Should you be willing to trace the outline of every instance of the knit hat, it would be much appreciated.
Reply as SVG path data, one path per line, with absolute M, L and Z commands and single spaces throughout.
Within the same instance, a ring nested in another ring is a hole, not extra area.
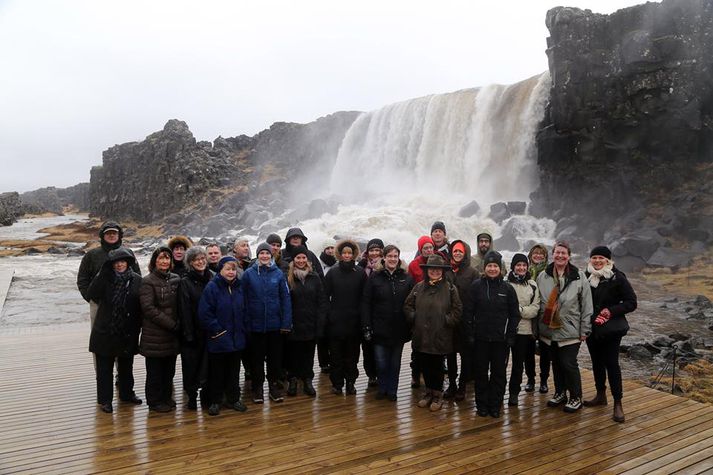
M 225 264 L 229 262 L 235 262 L 237 266 L 237 260 L 235 257 L 231 256 L 223 256 L 219 261 L 217 267 L 217 272 L 220 273 Z
M 447 264 L 443 257 L 437 254 L 429 256 L 425 264 L 421 264 L 420 267 L 426 269 L 430 268 L 434 268 L 446 270 L 451 270 L 451 265 Z
M 261 251 L 266 251 L 272 255 L 272 247 L 266 242 L 260 243 L 257 248 L 256 255 L 258 257 Z
M 432 225 L 431 229 L 431 233 L 433 233 L 434 230 L 438 229 L 442 230 L 446 235 L 446 229 L 445 224 L 441 221 L 435 221 Z
M 493 250 L 489 250 L 485 255 L 483 259 L 483 266 L 485 267 L 489 264 L 493 263 L 498 265 L 501 269 L 503 268 L 502 263 L 502 258 L 501 254 Z
M 478 241 L 482 238 L 487 238 L 491 243 L 492 241 L 492 236 L 490 233 L 486 232 L 480 232 L 476 237 L 476 241 Z
M 305 254 L 303 255 L 308 256 L 308 250 L 306 246 L 301 245 L 293 248 L 291 252 L 293 259 L 298 255 L 301 254 Z
M 592 249 L 590 253 L 590 257 L 597 256 L 601 256 L 606 258 L 610 260 L 612 256 L 611 251 L 608 247 L 604 246 L 597 246 Z
M 418 251 L 420 252 L 425 244 L 430 244 L 435 247 L 435 245 L 433 241 L 430 236 L 421 236 L 418 240 Z
M 367 251 L 373 248 L 377 248 L 382 249 L 384 248 L 384 244 L 382 240 L 378 238 L 374 238 L 369 241 L 367 245 Z
M 517 253 L 513 255 L 510 266 L 511 270 L 515 270 L 514 269 L 517 263 L 523 262 L 527 265 L 529 266 L 529 262 L 527 256 L 521 253 Z
M 282 245 L 282 241 L 279 235 L 272 233 L 273 234 L 269 234 L 266 240 L 266 243 L 271 244 L 277 244 L 281 246 Z

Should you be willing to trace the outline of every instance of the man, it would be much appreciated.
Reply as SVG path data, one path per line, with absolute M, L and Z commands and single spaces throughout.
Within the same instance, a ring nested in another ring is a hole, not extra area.
M 233 256 L 237 259 L 240 271 L 239 272 L 239 276 L 250 266 L 252 262 L 251 257 L 251 253 L 248 239 L 240 238 L 235 241 L 233 248 Z
M 222 252 L 219 244 L 215 243 L 211 243 L 206 246 L 206 250 L 209 269 L 217 274 L 218 271 L 218 263 L 222 256 Z
M 445 224 L 441 221 L 435 221 L 431 228 L 431 238 L 434 244 L 434 253 L 441 255 L 447 262 L 450 262 L 450 257 L 449 244 Z
M 273 258 L 276 264 L 281 268 L 282 261 L 281 252 L 282 240 L 278 234 L 272 233 L 266 238 L 266 243 L 269 244 L 272 252 Z
M 286 275 L 289 264 L 292 260 L 293 250 L 298 247 L 301 246 L 307 247 L 306 243 L 308 239 L 304 234 L 300 228 L 290 228 L 287 233 L 285 239 L 285 247 L 281 252 L 282 262 L 278 265 Z M 319 260 L 315 254 L 309 249 L 307 251 L 307 255 L 312 267 L 313 271 L 317 272 L 322 279 L 325 277 Z
M 490 250 L 495 251 L 495 250 L 492 244 L 492 235 L 487 232 L 481 232 L 476 238 L 478 252 L 472 258 L 472 266 L 476 271 L 479 277 L 484 274 L 484 257 Z M 506 272 L 502 268 L 502 275 L 505 276 Z

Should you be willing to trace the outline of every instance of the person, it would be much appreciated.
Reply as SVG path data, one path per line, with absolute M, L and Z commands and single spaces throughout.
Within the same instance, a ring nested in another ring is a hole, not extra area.
M 451 257 L 450 250 L 445 224 L 441 221 L 436 221 L 432 224 L 431 231 L 431 236 L 434 246 L 434 252 L 442 256 L 446 262 L 449 262 Z
M 367 248 L 358 264 L 365 272 L 367 279 L 376 268 L 382 266 L 382 260 L 384 253 L 384 244 L 382 240 L 378 238 L 373 238 L 367 244 Z M 363 366 L 368 379 L 368 387 L 375 387 L 378 385 L 377 380 L 377 371 L 374 353 L 373 343 L 369 340 L 362 338 L 361 345 L 363 357 Z
M 359 248 L 355 241 L 346 239 L 339 242 L 336 247 L 337 266 L 330 270 L 324 279 L 325 283 L 325 291 L 329 302 L 328 323 L 330 347 L 331 369 L 329 375 L 332 386 L 332 394 L 341 395 L 346 381 L 346 394 L 351 395 L 356 394 L 355 382 L 359 374 L 357 366 L 359 358 L 360 330 L 360 303 L 366 278 L 364 270 L 355 264 L 355 257 L 359 255 Z
M 180 280 L 179 276 L 171 272 L 173 253 L 169 247 L 159 246 L 152 254 L 149 264 L 149 274 L 143 278 L 140 290 L 140 300 L 143 317 L 139 350 L 145 358 L 146 370 L 145 394 L 150 410 L 158 412 L 169 412 L 177 405 L 172 397 L 176 360 L 180 348 L 178 335 L 179 327 L 177 312 L 177 290 Z
M 251 378 L 254 403 L 261 405 L 264 401 L 265 361 L 267 365 L 268 392 L 271 400 L 278 403 L 284 400 L 278 380 L 282 371 L 283 349 L 283 335 L 290 333 L 292 326 L 292 314 L 290 295 L 285 276 L 274 261 L 271 246 L 267 243 L 261 243 L 257 249 L 257 260 L 243 275 L 241 280 L 244 289 L 251 353 L 250 360 L 252 365 Z
M 443 365 L 445 355 L 454 351 L 453 331 L 459 323 L 463 310 L 457 289 L 444 278 L 444 272 L 451 268 L 440 255 L 430 255 L 422 267 L 428 277 L 414 286 L 404 304 L 404 312 L 408 322 L 413 326 L 413 346 L 419 366 L 423 373 L 426 389 L 416 405 L 423 408 L 428 407 L 432 412 L 442 409 Z
M 555 389 L 555 394 L 547 403 L 549 407 L 556 407 L 564 404 L 564 411 L 571 413 L 578 411 L 582 405 L 582 393 L 581 378 L 577 358 L 581 344 L 591 332 L 592 298 L 591 291 L 586 274 L 570 263 L 571 252 L 569 244 L 564 241 L 558 241 L 553 248 L 553 262 L 536 278 L 541 300 L 539 331 L 539 340 L 548 347 L 552 360 Z
M 285 248 L 281 250 L 282 260 L 280 267 L 285 273 L 289 264 L 293 257 L 293 249 L 299 246 L 307 247 L 306 243 L 308 239 L 304 234 L 300 228 L 295 227 L 288 230 L 285 239 Z M 313 252 L 307 249 L 307 254 L 312 266 L 313 270 L 319 274 L 320 278 L 324 278 L 324 274 L 318 258 Z
M 213 242 L 209 244 L 205 248 L 207 256 L 208 267 L 212 273 L 217 273 L 217 269 L 218 263 L 222 256 L 222 251 L 220 246 L 217 242 Z
M 189 270 L 188 266 L 185 264 L 184 259 L 186 251 L 193 245 L 191 241 L 187 236 L 179 235 L 169 239 L 168 246 L 171 249 L 173 257 L 173 263 L 172 272 L 176 274 L 180 277 L 183 277 Z
M 592 249 L 586 275 L 592 292 L 593 312 L 591 317 L 592 333 L 587 339 L 587 344 L 591 358 L 596 390 L 596 394 L 592 399 L 584 401 L 584 405 L 589 407 L 607 404 L 606 389 L 607 377 L 614 402 L 613 421 L 621 423 L 626 421 L 622 405 L 623 391 L 619 358 L 621 339 L 628 332 L 629 326 L 625 315 L 637 309 L 637 297 L 625 274 L 616 268 L 611 258 L 611 250 L 605 246 L 598 246 Z
M 454 332 L 454 352 L 447 355 L 447 362 L 449 385 L 444 394 L 444 398 L 449 399 L 454 397 L 458 401 L 464 401 L 467 381 L 473 381 L 473 349 L 466 337 L 467 331 L 465 319 L 461 319 L 459 326 Z M 462 240 L 455 240 L 450 245 L 449 252 L 451 269 L 445 274 L 456 287 L 462 303 L 465 308 L 470 286 L 478 277 L 475 270 L 470 266 L 471 254 L 470 246 Z M 460 381 L 458 377 L 457 353 L 460 353 L 461 363 Z
M 523 368 L 527 376 L 527 381 L 524 392 L 531 393 L 535 391 L 535 339 L 532 325 L 537 325 L 537 318 L 540 307 L 540 298 L 536 283 L 530 278 L 528 257 L 521 253 L 515 253 L 511 261 L 510 270 L 507 277 L 507 281 L 515 290 L 517 296 L 521 319 L 518 326 L 514 344 L 511 348 L 512 364 L 509 385 L 509 396 L 508 405 L 517 406 L 519 393 L 521 388 Z
M 233 248 L 233 255 L 238 262 L 239 272 L 239 277 L 252 263 L 251 252 L 248 239 L 240 238 L 235 241 Z
M 313 397 L 317 395 L 313 383 L 314 373 L 313 369 L 316 344 L 319 337 L 323 334 L 326 321 L 327 301 L 322 280 L 313 269 L 308 257 L 307 250 L 304 246 L 297 246 L 292 252 L 293 258 L 289 265 L 287 280 L 291 297 L 293 330 L 289 335 L 286 349 L 288 377 L 287 396 L 296 396 L 298 380 L 301 381 L 304 394 Z
M 213 278 L 214 274 L 208 267 L 208 257 L 205 249 L 199 245 L 189 248 L 184 258 L 189 270 L 181 279 L 179 284 L 177 308 L 181 331 L 181 363 L 183 386 L 188 398 L 187 409 L 196 411 L 199 389 L 203 407 L 209 407 L 209 392 L 207 388 L 207 361 L 205 336 L 199 320 L 198 307 L 203 292 L 206 286 Z
M 328 271 L 336 265 L 336 258 L 334 254 L 334 241 L 328 241 L 323 244 L 322 249 L 323 249 L 319 257 L 321 265 L 323 270 L 323 274 L 326 275 Z
M 278 268 L 282 268 L 282 258 L 281 254 L 282 240 L 278 234 L 272 233 L 267 236 L 266 242 L 270 247 L 273 255 L 273 259 L 278 267 Z
M 244 313 L 245 309 L 243 289 L 240 281 L 237 277 L 239 263 L 234 256 L 225 256 L 219 261 L 217 274 L 206 286 L 199 303 L 198 313 L 201 325 L 207 337 L 208 363 L 208 382 L 210 397 L 209 415 L 218 416 L 223 399 L 225 406 L 244 413 L 247 409 L 240 397 L 239 377 L 240 365 L 239 353 L 244 350 L 247 337 L 247 326 Z
M 537 320 L 533 325 L 533 333 L 535 338 L 536 352 L 539 356 L 540 382 L 539 393 L 545 394 L 549 391 L 548 382 L 551 365 L 551 358 L 547 346 L 539 343 L 539 314 Z M 528 254 L 528 259 L 530 263 L 530 267 L 529 272 L 533 281 L 536 281 L 540 273 L 545 270 L 548 264 L 548 250 L 544 244 L 534 244 Z
M 421 236 L 418 240 L 418 254 L 408 266 L 408 271 L 416 284 L 424 280 L 424 272 L 421 266 L 426 263 L 428 257 L 434 253 L 435 247 L 433 241 L 430 236 Z
M 482 276 L 484 273 L 484 257 L 490 250 L 494 250 L 492 235 L 488 232 L 481 232 L 476 236 L 477 252 L 472 258 L 472 265 L 476 270 L 478 276 Z
M 100 271 L 92 280 L 87 291 L 87 296 L 99 306 L 90 336 L 89 351 L 94 353 L 96 360 L 97 402 L 104 413 L 113 413 L 113 367 L 116 359 L 119 375 L 119 400 L 137 405 L 143 403 L 134 393 L 133 359 L 138 352 L 138 341 L 141 323 L 141 314 L 139 300 L 139 291 L 142 276 L 130 269 L 136 258 L 127 248 L 119 247 L 108 252 L 107 258 Z
M 318 362 L 322 373 L 328 374 L 331 370 L 331 365 L 329 353 L 329 341 L 327 337 L 328 331 L 325 326 L 323 336 L 318 337 L 317 348 Z M 334 240 L 329 240 L 324 243 L 322 247 L 322 251 L 319 257 L 321 265 L 322 265 L 323 273 L 326 276 L 330 269 L 331 269 L 335 266 L 337 261 L 335 255 Z
M 506 371 L 508 355 L 508 348 L 513 346 L 520 318 L 517 295 L 514 289 L 502 278 L 502 256 L 497 252 L 492 250 L 487 252 L 483 259 L 484 273 L 482 277 L 471 284 L 464 318 L 468 321 L 469 337 L 475 341 L 474 351 L 475 389 L 476 409 L 478 416 L 499 418 L 506 384 Z
M 392 244 L 383 249 L 384 255 L 381 264 L 375 267 L 365 284 L 361 304 L 361 321 L 364 340 L 373 342 L 373 347 L 377 372 L 378 391 L 376 395 L 377 399 L 387 398 L 391 401 L 397 401 L 397 396 L 403 346 L 410 338 L 410 329 L 403 310 L 404 303 L 414 285 L 413 278 L 408 274 L 406 265 L 400 258 L 400 249 Z

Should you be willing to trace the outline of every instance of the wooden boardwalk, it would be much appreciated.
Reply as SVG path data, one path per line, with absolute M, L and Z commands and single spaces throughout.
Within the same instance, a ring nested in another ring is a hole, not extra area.
M 505 408 L 502 419 L 475 417 L 471 390 L 463 403 L 448 403 L 441 412 L 435 413 L 414 406 L 417 391 L 410 389 L 406 353 L 398 402 L 376 401 L 361 376 L 357 396 L 331 396 L 327 377 L 316 377 L 317 399 L 300 395 L 281 404 L 249 405 L 246 414 L 224 409 L 219 417 L 182 409 L 179 369 L 176 379 L 178 410 L 171 414 L 148 413 L 147 407 L 114 403 L 115 413 L 108 416 L 97 409 L 91 356 L 87 351 L 88 324 L 0 331 L 0 473 L 276 473 L 480 473 L 484 474 L 619 473 L 704 473 L 713 471 L 713 407 L 629 383 L 625 383 L 626 424 L 611 422 L 611 407 L 583 410 L 573 416 L 545 406 L 547 395 L 521 393 L 519 408 Z M 136 392 L 143 398 L 144 365 L 142 356 L 135 359 Z M 584 372 L 585 396 L 593 392 L 591 374 Z

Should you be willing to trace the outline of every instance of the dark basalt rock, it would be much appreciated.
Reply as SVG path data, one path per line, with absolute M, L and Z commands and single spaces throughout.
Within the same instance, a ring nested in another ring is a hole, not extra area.
M 480 206 L 475 199 L 464 206 L 459 210 L 458 215 L 460 217 L 466 218 L 471 217 L 477 214 L 481 210 Z
M 5 226 L 13 224 L 24 212 L 18 192 L 7 192 L 0 194 L 0 225 Z

